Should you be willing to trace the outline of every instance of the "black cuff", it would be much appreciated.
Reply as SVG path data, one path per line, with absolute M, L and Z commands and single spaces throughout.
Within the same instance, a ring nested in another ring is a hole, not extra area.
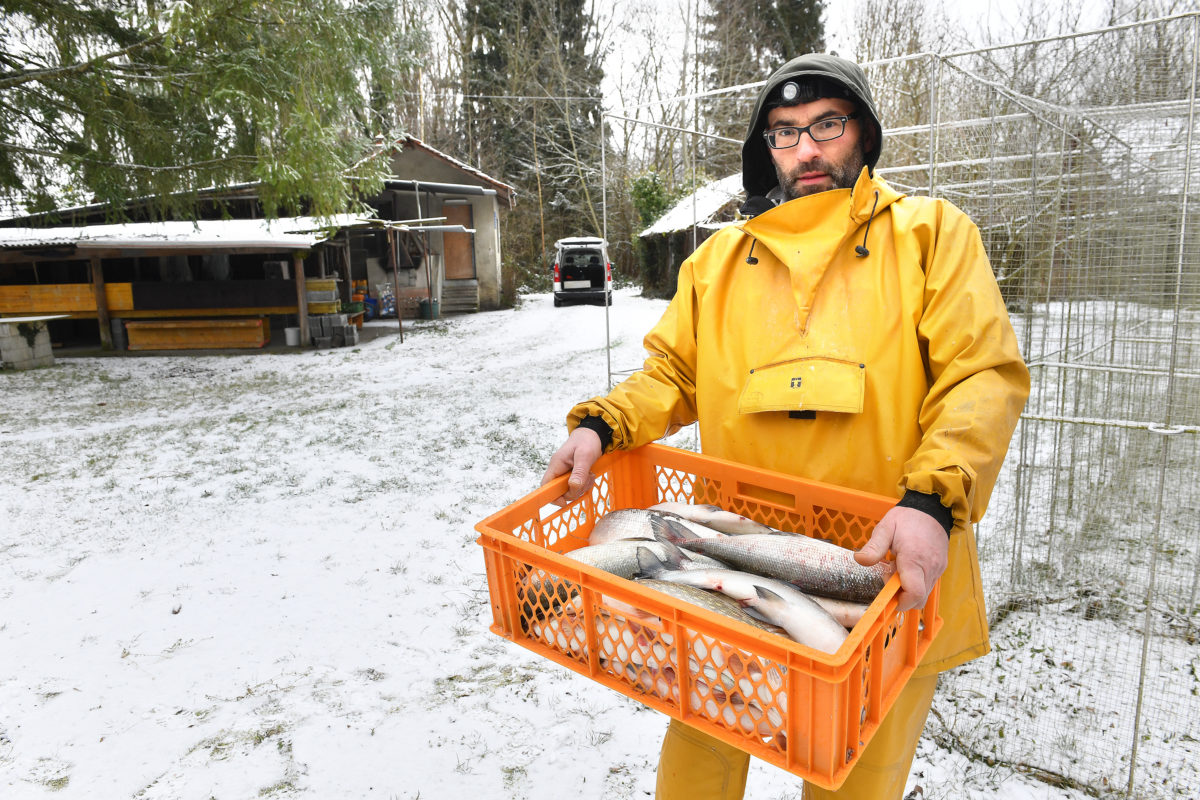
M 953 517 L 952 510 L 943 505 L 940 498 L 937 494 L 920 492 L 912 490 L 907 490 L 896 506 L 911 508 L 921 511 L 933 517 L 944 529 L 948 535 L 953 527 Z
M 602 452 L 607 452 L 612 444 L 613 436 L 612 428 L 608 425 L 602 417 L 594 415 L 590 415 L 583 418 L 579 423 L 577 427 L 584 428 L 591 430 L 599 436 L 602 447 Z

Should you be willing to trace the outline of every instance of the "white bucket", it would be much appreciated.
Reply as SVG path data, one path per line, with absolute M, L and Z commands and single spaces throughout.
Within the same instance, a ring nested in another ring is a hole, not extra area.
M 286 344 L 289 346 L 298 346 L 300 343 L 300 327 L 285 327 L 285 334 Z

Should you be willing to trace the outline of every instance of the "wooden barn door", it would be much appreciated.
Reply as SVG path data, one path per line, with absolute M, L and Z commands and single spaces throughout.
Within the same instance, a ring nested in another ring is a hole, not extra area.
M 452 232 L 444 232 L 445 280 L 470 280 L 476 278 L 475 257 L 473 242 L 473 234 Z M 473 228 L 472 206 L 468 204 L 461 205 L 444 205 L 442 214 L 446 217 L 445 224 L 450 225 L 460 224 L 469 229 Z

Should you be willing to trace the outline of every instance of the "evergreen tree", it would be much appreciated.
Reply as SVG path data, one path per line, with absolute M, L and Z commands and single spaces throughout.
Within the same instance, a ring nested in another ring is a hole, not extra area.
M 703 41 L 699 53 L 705 89 L 717 89 L 760 81 L 788 60 L 802 54 L 821 51 L 824 47 L 824 31 L 821 15 L 825 5 L 824 0 L 731 0 L 712 4 L 702 23 Z M 744 137 L 751 109 L 750 92 L 734 95 L 722 95 L 706 101 L 702 107 L 712 133 L 740 140 Z M 740 150 L 723 145 L 706 145 L 705 159 L 710 177 L 720 178 L 740 168 Z
M 354 205 L 354 185 L 370 191 L 388 165 L 381 159 L 364 159 L 374 135 L 392 135 L 370 95 L 394 96 L 409 45 L 396 24 L 395 0 L 196 0 L 186 3 L 163 3 L 158 0 L 3 0 L 0 4 L 0 196 L 21 210 L 36 211 L 81 201 L 121 204 L 129 198 L 157 197 L 159 213 L 189 213 L 196 189 L 259 180 L 265 213 L 336 213 Z
M 554 240 L 569 235 L 599 234 L 603 228 L 600 212 L 600 83 L 603 75 L 596 26 L 582 0 L 464 0 L 464 18 L 469 46 L 464 54 L 464 120 L 470 156 L 481 169 L 517 186 L 520 196 L 531 199 L 506 216 L 504 250 L 511 265 L 517 268 L 515 284 L 545 289 L 549 282 L 545 259 Z

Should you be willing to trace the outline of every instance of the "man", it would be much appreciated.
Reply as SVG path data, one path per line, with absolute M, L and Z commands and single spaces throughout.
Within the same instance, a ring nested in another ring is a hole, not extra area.
M 855 557 L 868 565 L 893 552 L 901 583 L 900 610 L 922 607 L 936 579 L 942 578 L 940 611 L 946 624 L 848 778 L 836 794 L 805 785 L 807 798 L 900 799 L 940 672 L 988 652 L 987 627 L 972 524 L 982 516 L 1029 388 L 1029 378 L 975 225 L 947 201 L 901 195 L 872 173 L 882 148 L 882 130 L 864 73 L 858 66 L 833 56 L 809 55 L 793 59 L 773 74 L 759 94 L 742 152 L 749 221 L 725 228 L 705 242 L 681 267 L 676 296 L 645 342 L 650 355 L 642 369 L 605 396 L 578 405 L 568 414 L 569 438 L 551 459 L 543 483 L 570 471 L 565 503 L 588 490 L 592 463 L 607 449 L 639 447 L 698 419 L 704 452 L 730 460 L 899 498 Z M 659 800 L 743 797 L 748 759 L 744 753 L 674 720 L 664 742 L 658 773 Z

